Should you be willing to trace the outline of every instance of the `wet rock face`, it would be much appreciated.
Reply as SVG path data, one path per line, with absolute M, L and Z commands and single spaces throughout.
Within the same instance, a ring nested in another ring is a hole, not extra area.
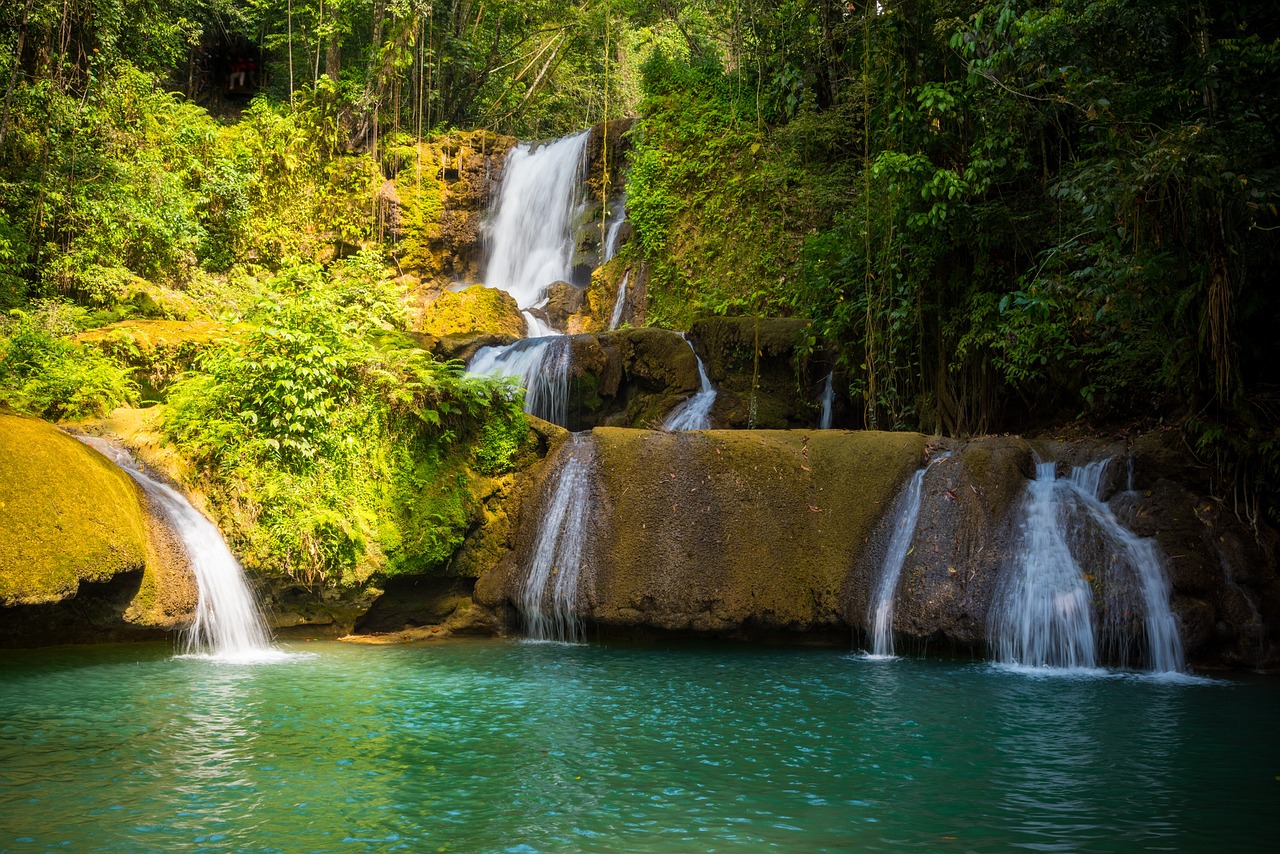
M 749 318 L 702 318 L 692 325 L 690 336 L 705 364 L 709 377 L 720 389 L 712 415 L 713 422 L 720 427 L 765 429 L 805 428 L 815 426 L 817 412 L 816 398 L 810 401 L 797 393 L 800 378 L 807 373 L 807 365 L 798 362 L 795 347 L 807 330 L 808 322 L 799 319 Z
M 893 623 L 895 632 L 918 644 L 939 640 L 955 649 L 979 654 L 986 648 L 990 605 L 1003 570 L 1009 565 L 1018 540 L 1017 518 L 1033 466 L 1030 447 L 1018 438 L 995 438 L 951 447 L 951 457 L 937 461 L 924 476 L 918 525 L 899 580 Z M 884 553 L 897 520 L 891 506 L 862 552 L 846 588 L 849 621 L 864 633 L 870 633 L 869 614 L 870 599 L 884 561 Z M 945 446 L 931 449 L 936 456 Z

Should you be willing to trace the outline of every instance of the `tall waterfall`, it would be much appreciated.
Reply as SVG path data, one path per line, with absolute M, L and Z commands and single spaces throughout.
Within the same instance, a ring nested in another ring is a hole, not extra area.
M 1054 462 L 1038 463 L 1035 480 L 1029 484 L 1022 527 L 1020 551 L 1013 572 L 1004 579 L 992 604 L 991 637 L 996 658 L 1002 663 L 1041 667 L 1092 668 L 1097 666 L 1090 587 L 1069 548 L 1060 521 L 1061 503 Z
M 572 277 L 574 250 L 573 227 L 578 205 L 584 165 L 584 155 L 590 131 L 582 132 L 537 146 L 520 143 L 507 155 L 501 188 L 490 218 L 490 252 L 484 282 L 487 286 L 507 291 L 516 299 L 521 309 L 536 307 L 551 284 Z
M 823 430 L 831 429 L 833 421 L 834 387 L 833 378 L 835 372 L 830 372 L 825 380 L 821 397 L 821 405 L 818 429 Z
M 627 288 L 631 269 L 627 269 L 624 273 L 620 282 L 611 317 L 609 328 L 610 331 L 616 330 L 621 321 L 626 300 Z
M 697 393 L 681 403 L 673 410 L 664 423 L 664 428 L 672 431 L 695 430 L 711 429 L 710 411 L 715 401 L 716 391 L 707 374 L 703 362 L 685 335 L 686 340 L 694 354 L 700 381 L 700 389 Z
M 1153 539 L 1138 537 L 1121 524 L 1108 504 L 1100 500 L 1102 479 L 1111 459 L 1106 459 L 1075 468 L 1064 486 L 1074 492 L 1078 503 L 1102 539 L 1113 564 L 1121 568 L 1136 584 L 1140 596 L 1148 668 L 1157 672 L 1176 672 L 1183 669 L 1185 661 L 1177 618 L 1170 609 L 1171 585 L 1164 569 L 1163 560 Z M 1132 490 L 1132 472 L 1130 468 L 1127 479 L 1128 489 Z M 1111 579 L 1113 585 L 1122 579 Z
M 524 411 L 561 426 L 567 424 L 569 387 L 570 338 L 562 335 L 556 336 L 524 339 L 508 346 L 480 348 L 472 358 L 467 370 L 474 374 L 519 378 L 521 388 L 525 389 Z
M 260 661 L 280 658 L 285 655 L 272 646 L 269 633 L 240 564 L 231 553 L 217 528 L 191 505 L 179 492 L 145 474 L 128 453 L 99 438 L 79 437 L 84 442 L 109 458 L 129 474 L 158 506 L 181 540 L 197 582 L 198 598 L 194 622 L 184 634 L 184 649 L 187 654 L 199 654 L 226 661 Z
M 562 452 L 566 457 L 545 510 L 535 544 L 527 575 L 520 590 L 518 604 L 528 637 L 535 640 L 571 643 L 581 641 L 582 629 L 577 614 L 577 597 L 589 496 L 589 481 L 592 446 L 588 434 L 575 434 Z
M 893 634 L 892 630 L 894 602 L 899 578 L 911 545 L 918 521 L 925 475 L 932 465 L 948 458 L 951 454 L 945 453 L 915 472 L 896 502 L 895 511 L 897 521 L 887 550 L 878 585 L 869 604 L 868 620 L 872 625 L 872 656 L 877 657 L 891 657 L 894 653 Z

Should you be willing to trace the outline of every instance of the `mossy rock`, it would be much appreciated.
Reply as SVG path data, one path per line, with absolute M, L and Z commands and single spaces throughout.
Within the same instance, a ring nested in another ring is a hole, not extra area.
M 167 386 L 189 368 L 200 353 L 236 331 L 216 321 L 200 319 L 188 321 L 166 320 L 125 320 L 76 335 L 77 342 L 92 346 L 134 369 L 135 378 L 143 388 L 143 399 L 158 399 Z
M 526 322 L 514 297 L 504 291 L 477 285 L 456 292 L 444 292 L 423 311 L 420 332 L 439 337 L 484 333 L 520 337 L 525 333 Z
M 809 321 L 797 318 L 713 317 L 696 320 L 690 330 L 690 336 L 703 360 L 709 376 L 720 391 L 712 415 L 718 426 L 767 429 L 803 428 L 813 425 L 816 403 L 799 392 L 807 370 L 803 359 L 798 357 L 795 346 L 808 334 Z
M 37 646 L 45 644 L 135 639 L 160 635 L 188 623 L 196 605 L 197 589 L 179 539 L 149 506 L 144 493 L 126 473 L 102 455 L 45 422 L 0 413 L 0 458 L 6 461 L 0 469 L 0 645 Z
M 147 527 L 142 492 L 130 477 L 106 458 L 44 421 L 0 414 L 0 527 L 0 605 L 52 603 L 74 596 L 82 582 L 103 582 L 120 573 L 144 569 L 147 559 Z
M 891 508 L 899 486 L 920 463 L 926 439 L 918 434 L 778 431 L 671 433 L 600 428 L 595 430 L 596 454 L 592 547 L 582 589 L 588 619 L 600 625 L 709 633 L 768 632 L 842 632 L 847 627 L 841 594 L 858 554 L 877 523 Z

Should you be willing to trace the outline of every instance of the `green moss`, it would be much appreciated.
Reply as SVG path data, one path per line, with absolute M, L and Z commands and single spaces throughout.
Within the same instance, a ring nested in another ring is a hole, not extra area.
M 140 491 L 128 475 L 99 454 L 44 421 L 0 414 L 0 547 L 0 604 L 9 605 L 59 601 L 75 594 L 81 581 L 102 582 L 121 572 L 142 569 L 147 559 L 146 523 Z
M 420 330 L 426 334 L 442 337 L 449 335 L 483 332 L 523 337 L 525 329 L 525 322 L 515 299 L 505 291 L 476 285 L 462 291 L 443 293 L 424 310 Z
M 528 450 L 533 440 L 527 419 L 522 412 L 512 418 L 496 417 L 487 418 L 480 430 L 473 453 L 473 467 L 482 474 L 491 476 L 509 473 L 515 469 L 519 460 Z

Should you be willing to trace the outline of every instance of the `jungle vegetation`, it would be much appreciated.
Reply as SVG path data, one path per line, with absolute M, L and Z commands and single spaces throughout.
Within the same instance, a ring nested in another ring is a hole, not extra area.
M 657 0 L 17 0 L 0 12 L 0 405 L 54 419 L 99 415 L 122 403 L 162 402 L 164 437 L 192 460 L 215 511 L 235 521 L 247 562 L 335 583 L 442 566 L 465 528 L 473 478 L 504 473 L 527 447 L 526 425 L 511 387 L 474 379 L 418 350 L 375 201 L 387 150 L 471 128 L 541 139 L 634 114 L 626 194 L 636 237 L 623 252 L 650 267 L 649 322 L 683 329 L 698 314 L 795 315 L 812 320 L 804 347 L 833 361 L 865 427 L 965 434 L 1058 428 L 1104 431 L 1161 425 L 1180 431 L 1220 497 L 1255 522 L 1280 510 L 1280 350 L 1275 286 L 1280 268 L 1280 12 L 1263 0 L 1211 3 L 1188 0 L 878 0 Z M 224 333 L 173 368 L 164 389 L 144 388 L 127 348 L 86 344 L 84 331 L 130 317 L 214 321 Z

